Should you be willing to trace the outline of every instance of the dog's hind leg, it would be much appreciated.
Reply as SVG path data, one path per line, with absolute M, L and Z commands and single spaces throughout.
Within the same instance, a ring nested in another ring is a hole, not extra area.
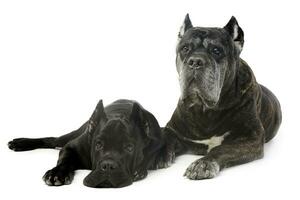
M 31 150 L 39 148 L 60 148 L 62 147 L 70 141 L 76 138 L 81 135 L 85 130 L 87 125 L 87 121 L 78 129 L 67 134 L 63 135 L 59 137 L 55 137 L 35 138 L 18 138 L 14 139 L 8 143 L 8 147 L 12 150 L 17 151 L 24 151 Z

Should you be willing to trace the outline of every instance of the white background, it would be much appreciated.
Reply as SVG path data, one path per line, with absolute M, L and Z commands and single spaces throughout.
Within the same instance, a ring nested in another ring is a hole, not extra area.
M 270 199 L 274 198 L 299 199 L 299 139 L 299 67 L 300 16 L 297 1 L 182 1 L 137 1 L 123 0 L 98 1 L 30 0 L 22 1 L 10 0 L 0 2 L 0 123 L 0 199 L 8 199 L 75 199 L 193 199 Z M 68 186 L 56 187 L 48 187 L 43 183 L 41 178 L 45 171 L 55 166 L 58 154 L 56 150 L 38 150 L 20 153 L 11 152 L 6 145 L 9 140 L 16 137 L 35 137 L 58 136 L 79 127 L 90 115 L 99 99 L 103 99 L 105 105 L 119 98 L 136 99 L 156 116 L 161 126 L 166 124 L 176 106 L 179 95 L 179 87 L 175 66 L 175 49 L 179 27 L 188 11 L 194 25 L 220 27 L 224 26 L 233 14 L 237 18 L 245 33 L 245 45 L 241 56 L 252 68 L 258 81 L 273 91 L 281 102 L 283 114 L 283 123 L 276 138 L 265 146 L 265 158 L 248 164 L 224 170 L 217 178 L 209 180 L 191 181 L 183 177 L 186 167 L 199 156 L 188 155 L 179 157 L 174 165 L 167 169 L 150 172 L 147 178 L 128 187 L 120 189 L 93 189 L 83 186 L 82 181 L 89 171 L 78 171 L 72 184 Z

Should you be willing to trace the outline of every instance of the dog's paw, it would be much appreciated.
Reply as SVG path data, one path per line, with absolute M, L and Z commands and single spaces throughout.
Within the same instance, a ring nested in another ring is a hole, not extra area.
M 47 171 L 43 177 L 44 182 L 48 185 L 51 186 L 58 186 L 71 184 L 72 181 L 74 176 L 74 172 L 73 171 L 71 172 L 63 170 L 58 167 L 56 167 L 52 169 Z
M 150 167 L 151 170 L 153 170 L 165 168 L 169 167 L 173 162 L 174 164 L 175 158 L 175 152 L 171 149 L 166 149 L 162 151 L 155 160 L 153 164 Z
M 148 174 L 147 170 L 142 170 L 144 171 L 136 171 L 133 175 L 133 180 L 136 181 L 144 179 Z
M 205 159 L 202 158 L 195 161 L 187 168 L 185 174 L 183 175 L 192 180 L 196 180 L 213 178 L 218 175 L 219 171 L 220 171 L 220 167 L 218 163 L 216 161 Z
M 8 142 L 8 148 L 14 151 L 25 151 L 34 149 L 34 147 L 32 143 L 32 139 L 26 138 L 18 138 L 14 139 L 12 141 Z
M 170 151 L 166 151 L 166 153 L 158 159 L 156 163 L 155 164 L 155 169 L 160 169 L 169 167 L 173 162 L 174 164 L 175 158 L 175 152 L 171 150 Z

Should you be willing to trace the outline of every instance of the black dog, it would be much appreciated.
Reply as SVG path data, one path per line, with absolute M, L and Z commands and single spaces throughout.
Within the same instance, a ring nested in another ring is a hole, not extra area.
M 46 172 L 43 178 L 46 184 L 52 186 L 58 186 L 71 183 L 76 169 L 91 169 L 92 171 L 84 180 L 84 185 L 91 187 L 123 187 L 132 184 L 132 182 L 145 178 L 147 175 L 147 170 L 151 168 L 159 150 L 163 144 L 161 137 L 161 131 L 158 123 L 154 116 L 136 102 L 125 100 L 120 100 L 116 101 L 104 108 L 101 100 L 98 104 L 90 119 L 77 130 L 57 138 L 52 137 L 35 139 L 21 138 L 9 142 L 9 148 L 15 151 L 21 151 L 30 150 L 38 148 L 53 148 L 62 147 L 56 167 Z
M 249 65 L 239 57 L 244 43 L 244 33 L 233 16 L 224 28 L 213 28 L 193 27 L 187 14 L 179 34 L 176 62 L 181 88 L 181 96 L 176 109 L 171 119 L 165 127 L 164 132 L 168 144 L 160 164 L 173 161 L 174 155 L 178 155 L 188 152 L 205 156 L 191 164 L 185 172 L 185 176 L 192 180 L 211 178 L 215 177 L 222 169 L 232 166 L 245 163 L 263 157 L 264 143 L 270 141 L 276 134 L 282 119 L 280 105 L 275 96 L 265 87 L 257 83 Z

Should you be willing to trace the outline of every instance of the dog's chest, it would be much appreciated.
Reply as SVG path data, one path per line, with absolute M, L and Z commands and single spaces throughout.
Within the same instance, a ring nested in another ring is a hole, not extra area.
M 230 124 L 230 118 L 227 113 L 212 111 L 203 112 L 203 111 L 196 107 L 188 109 L 181 113 L 182 114 L 180 118 L 185 125 L 185 129 L 180 131 L 183 141 L 188 143 L 192 151 L 196 150 L 202 147 L 206 147 L 207 152 L 211 151 L 214 148 L 222 144 L 226 138 L 230 135 L 230 129 L 231 127 L 227 125 Z
M 205 112 L 205 113 L 198 109 L 194 109 L 193 111 L 192 109 L 188 111 L 190 112 L 185 112 L 184 115 L 183 119 L 184 123 L 188 125 L 188 130 L 187 132 L 186 130 L 184 135 L 192 139 L 201 140 L 210 139 L 214 140 L 214 136 L 219 136 L 224 134 L 231 129 L 229 128 L 231 127 L 227 127 L 227 124 L 230 124 L 228 120 L 230 120 L 228 114 L 222 113 L 221 112 L 209 111 Z
M 225 139 L 226 137 L 230 135 L 230 131 L 228 131 L 221 135 L 217 136 L 215 135 L 207 139 L 200 140 L 196 140 L 185 137 L 181 138 L 186 142 L 192 143 L 196 145 L 198 144 L 207 146 L 207 153 L 211 151 L 214 148 L 221 145 Z

